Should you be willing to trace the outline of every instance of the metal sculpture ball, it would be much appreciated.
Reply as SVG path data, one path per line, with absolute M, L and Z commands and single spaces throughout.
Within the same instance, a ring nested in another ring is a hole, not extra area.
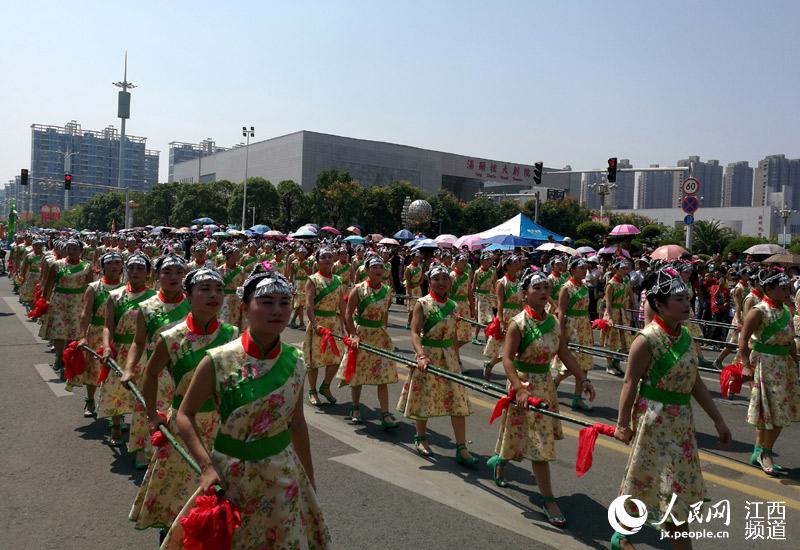
M 409 206 L 407 216 L 408 216 L 408 220 L 411 224 L 420 226 L 430 223 L 432 216 L 432 207 L 426 200 L 414 200 Z

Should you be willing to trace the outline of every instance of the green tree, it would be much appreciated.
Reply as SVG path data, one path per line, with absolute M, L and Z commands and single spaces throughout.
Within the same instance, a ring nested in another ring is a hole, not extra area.
M 639 238 L 642 242 L 650 246 L 658 243 L 663 233 L 668 228 L 660 224 L 649 224 L 641 227 L 641 231 Z
M 735 252 L 741 255 L 743 251 L 757 244 L 768 243 L 767 239 L 750 236 L 739 236 L 727 243 L 723 250 L 723 258 L 726 258 L 730 252 Z
M 301 186 L 291 180 L 283 180 L 278 185 L 276 189 L 279 199 L 280 212 L 279 217 L 279 225 L 286 234 L 295 228 L 295 219 L 301 216 L 306 207 L 306 197 Z
M 337 228 L 342 228 L 350 224 L 358 215 L 360 210 L 362 187 L 357 181 L 350 180 L 348 181 L 335 181 L 324 188 L 321 192 L 322 199 L 325 206 L 325 215 L 318 218 L 320 224 L 323 220 L 330 221 L 331 225 Z
M 589 210 L 572 197 L 568 197 L 561 200 L 544 202 L 540 206 L 540 215 L 539 224 L 556 234 L 573 237 L 576 236 L 577 226 L 586 221 L 590 220 L 591 215 Z M 534 206 L 533 201 L 528 201 L 525 205 L 523 212 L 532 219 L 534 219 Z
M 589 246 L 597 247 L 602 241 L 609 231 L 609 227 L 603 223 L 592 221 L 592 220 L 583 222 L 576 227 L 576 232 L 577 238 L 582 239 L 591 243 Z
M 330 214 L 325 193 L 330 187 L 337 183 L 348 183 L 354 181 L 349 172 L 342 170 L 328 170 L 320 172 L 317 176 L 314 187 L 308 197 L 310 212 L 316 222 L 321 224 L 330 221 Z
M 488 197 L 480 196 L 468 202 L 466 206 L 463 210 L 463 223 L 460 234 L 473 234 L 485 230 L 498 224 L 500 205 Z
M 271 182 L 261 177 L 248 178 L 247 199 L 247 207 L 245 228 L 253 226 L 253 216 L 251 208 L 255 207 L 255 224 L 263 223 L 271 227 L 276 222 L 280 212 L 279 194 Z M 243 194 L 243 184 L 233 184 L 228 202 L 228 221 L 241 221 Z M 225 193 L 224 188 L 220 188 L 220 193 Z
M 675 244 L 684 247 L 686 238 L 685 235 L 685 226 L 681 225 L 677 225 L 671 228 L 667 228 L 662 234 L 658 245 L 661 246 L 671 244 Z
M 227 198 L 222 187 L 203 183 L 194 183 L 192 184 L 182 184 L 179 188 L 176 200 L 171 213 L 171 219 L 176 226 L 188 226 L 192 220 L 201 217 L 210 217 L 218 223 L 228 222 L 227 209 Z M 235 219 L 232 223 L 238 223 L 241 219 Z
M 362 191 L 360 199 L 360 211 L 357 218 L 359 223 L 370 231 L 385 234 L 390 234 L 394 232 L 399 225 L 400 213 L 395 214 L 390 205 L 391 196 L 387 187 L 373 186 L 367 188 Z
M 442 189 L 440 192 L 432 196 L 427 199 L 432 207 L 431 231 L 435 233 L 462 234 L 463 220 L 463 212 L 461 204 L 455 195 L 450 192 Z
M 82 205 L 79 228 L 103 231 L 109 231 L 112 226 L 112 220 L 116 220 L 117 229 L 124 228 L 125 197 L 124 193 L 114 191 L 93 196 L 86 202 Z
M 703 220 L 695 223 L 693 228 L 692 241 L 692 251 L 699 254 L 713 254 L 721 251 L 730 242 L 736 237 L 736 233 L 731 229 L 722 225 L 719 221 L 715 220 L 707 221 Z
M 156 226 L 160 225 L 173 226 L 172 219 L 172 213 L 180 188 L 184 184 L 174 183 L 168 183 L 166 184 L 158 184 L 149 191 L 144 194 L 139 202 L 140 207 L 134 210 L 133 219 L 136 226 L 152 225 Z
M 617 213 L 613 211 L 609 213 L 609 222 L 612 228 L 621 224 L 629 224 L 633 225 L 641 230 L 645 226 L 657 223 L 655 220 L 639 214 L 633 213 Z

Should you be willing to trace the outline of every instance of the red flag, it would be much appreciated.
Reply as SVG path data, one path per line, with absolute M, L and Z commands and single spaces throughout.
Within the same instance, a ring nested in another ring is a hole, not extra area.
M 345 382 L 349 383 L 356 371 L 357 359 L 357 353 L 358 349 L 353 345 L 352 341 L 349 337 L 345 337 L 343 340 L 348 347 L 347 354 L 347 359 L 344 374 L 344 378 Z
M 736 395 L 740 393 L 742 389 L 742 367 L 740 363 L 726 365 L 720 374 L 720 390 L 723 398 L 727 399 L 730 393 Z
M 95 383 L 98 386 L 104 382 L 107 378 L 112 368 L 104 361 L 97 379 Z M 103 345 L 96 350 L 97 354 L 101 356 L 104 354 L 104 350 Z M 117 351 L 112 344 L 111 347 L 112 357 L 116 357 Z
M 609 331 L 612 328 L 610 323 L 605 319 L 597 319 L 591 323 L 591 329 L 598 329 L 605 333 Z
M 493 336 L 496 338 L 501 338 L 501 325 L 500 321 L 498 317 L 494 317 L 494 319 L 485 327 L 484 332 L 487 338 Z
M 180 519 L 184 533 L 182 542 L 185 550 L 218 550 L 231 548 L 233 533 L 241 524 L 241 516 L 235 505 L 228 500 L 216 495 L 213 488 L 209 488 L 207 495 L 199 495 L 195 500 L 195 506 L 186 517 Z
M 156 447 L 160 448 L 166 446 L 169 442 L 168 440 L 160 429 L 156 429 L 151 435 L 151 444 Z M 166 414 L 161 411 L 158 411 L 158 414 L 164 424 L 167 422 Z
M 337 346 L 331 330 L 323 327 L 319 327 L 318 330 L 322 337 L 322 340 L 320 346 L 321 353 L 325 353 L 327 348 L 330 347 L 331 350 L 335 355 L 339 356 L 340 352 Z
M 616 427 L 600 423 L 595 423 L 591 426 L 588 426 L 580 430 L 576 459 L 576 471 L 577 477 L 582 477 L 592 466 L 593 453 L 597 437 L 599 433 L 613 438 Z
M 64 376 L 66 380 L 71 380 L 86 371 L 86 361 L 83 351 L 78 349 L 78 341 L 71 341 L 66 347 L 63 352 Z
M 37 319 L 48 312 L 48 305 L 44 298 L 40 297 L 39 299 L 34 302 L 34 307 L 28 312 L 27 316 L 32 319 Z
M 506 396 L 498 400 L 492 413 L 489 420 L 489 424 L 491 424 L 502 415 L 502 413 L 509 405 L 513 403 L 516 397 L 516 390 L 511 389 Z M 546 400 L 541 398 L 537 398 L 529 396 L 528 399 L 528 404 L 529 404 L 536 408 L 546 408 L 547 406 Z

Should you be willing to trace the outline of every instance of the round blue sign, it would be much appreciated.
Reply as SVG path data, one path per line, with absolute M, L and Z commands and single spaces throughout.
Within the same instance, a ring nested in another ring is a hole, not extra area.
M 694 223 L 694 219 L 693 215 L 689 214 L 684 217 L 684 224 L 687 225 L 691 225 Z
M 681 207 L 683 211 L 687 214 L 692 214 L 699 209 L 699 200 L 696 196 L 692 195 L 688 195 L 683 198 L 681 203 Z

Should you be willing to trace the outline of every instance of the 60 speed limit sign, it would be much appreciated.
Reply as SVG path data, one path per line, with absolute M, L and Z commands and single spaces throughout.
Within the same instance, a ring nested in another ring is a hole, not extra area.
M 700 182 L 696 178 L 690 177 L 682 182 L 681 186 L 681 190 L 683 194 L 688 195 L 694 195 L 699 191 L 700 187 Z

